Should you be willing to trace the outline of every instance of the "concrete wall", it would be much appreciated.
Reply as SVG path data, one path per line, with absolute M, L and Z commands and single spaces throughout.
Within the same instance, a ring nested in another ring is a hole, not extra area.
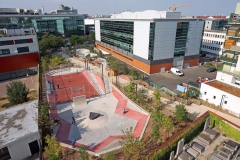
M 201 93 L 201 99 L 205 100 L 216 105 L 216 106 L 220 106 L 220 104 L 223 97 L 222 106 L 222 108 L 226 110 L 228 110 L 234 114 L 238 116 L 240 116 L 240 108 L 239 106 L 240 98 L 223 91 L 219 89 L 210 86 L 207 84 L 203 83 L 202 82 L 200 91 Z M 227 104 L 224 103 L 226 100 Z M 215 100 L 214 98 L 215 95 Z M 226 96 L 223 96 L 224 95 Z
M 142 58 L 147 59 L 148 59 L 148 55 L 149 41 L 150 23 L 149 21 L 135 21 L 134 24 L 134 32 L 133 49 L 133 54 L 134 54 Z
M 187 49 L 185 53 L 185 56 L 196 55 L 198 55 L 200 51 L 201 42 L 202 38 L 202 34 L 203 30 L 204 21 L 200 21 L 196 20 L 197 21 L 191 21 L 189 22 L 189 26 L 187 42 L 186 47 Z
M 37 36 L 35 35 L 29 35 L 25 36 L 21 36 L 7 37 L 1 38 L 1 41 L 15 40 L 22 39 L 30 39 L 30 37 L 33 41 L 32 43 L 16 44 L 10 45 L 6 45 L 0 46 L 0 50 L 3 49 L 9 49 L 11 55 L 16 54 L 23 54 L 17 52 L 17 48 L 22 47 L 29 47 L 29 52 L 38 52 L 39 50 Z M 9 56 L 9 54 L 7 55 L 2 55 L 5 56 Z
M 213 21 L 211 20 L 206 20 L 205 23 L 204 30 L 211 30 L 212 29 L 212 25 Z
M 236 84 L 235 85 L 235 80 L 234 76 L 223 72 L 219 72 L 218 70 L 216 77 L 216 81 L 217 80 L 221 82 L 228 84 L 235 87 L 240 88 L 240 86 Z
M 154 51 L 153 60 L 155 60 L 173 58 L 174 54 L 175 38 L 176 36 L 177 22 L 171 21 L 167 22 L 156 22 L 155 27 L 155 34 Z
M 31 152 L 30 150 L 29 143 L 40 139 L 40 134 L 38 133 L 34 133 L 34 134 L 26 136 L 26 137 L 19 140 L 17 140 L 12 143 L 8 145 L 7 145 L 9 152 L 11 156 L 11 159 L 16 160 L 21 160 L 26 158 L 30 156 L 31 156 Z M 39 147 L 40 149 L 40 144 Z M 39 144 L 39 141 L 38 142 Z
M 100 30 L 100 20 L 95 20 L 95 38 L 97 41 L 101 41 Z

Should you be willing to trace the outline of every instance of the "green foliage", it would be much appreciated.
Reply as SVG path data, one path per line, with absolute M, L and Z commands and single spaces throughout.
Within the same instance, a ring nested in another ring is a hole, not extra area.
M 65 59 L 64 57 L 60 56 L 53 56 L 53 57 L 49 59 L 50 65 L 54 66 L 54 67 L 59 65 L 63 63 L 64 63 Z
M 182 133 L 182 134 L 177 136 L 176 139 L 175 139 L 168 144 L 166 148 L 158 150 L 153 156 L 148 158 L 148 159 L 153 160 L 165 160 L 169 159 L 170 155 L 170 154 L 172 151 L 176 151 L 177 147 L 177 143 L 183 138 L 185 139 L 185 143 L 188 143 L 200 133 L 203 129 L 205 122 L 205 121 L 208 116 L 207 114 L 206 116 L 199 120 L 198 123 L 194 124 L 189 128 Z
M 83 44 L 85 41 L 86 43 L 86 38 L 83 36 L 73 35 L 70 37 L 70 41 L 72 45 Z
M 112 152 L 108 152 L 105 157 L 104 160 L 116 160 L 117 159 L 114 153 Z
M 48 68 L 48 63 L 46 59 L 42 57 L 41 56 L 41 62 L 42 68 L 45 72 Z
M 26 86 L 26 84 L 20 81 L 13 81 L 8 84 L 10 85 L 7 85 L 7 93 L 8 99 L 11 104 L 16 104 L 23 103 L 27 101 L 28 101 L 28 99 L 27 95 L 29 94 L 29 90 Z
M 153 95 L 154 97 L 153 96 L 154 102 L 154 103 L 157 107 L 158 106 L 161 104 L 161 96 L 159 91 L 157 91 L 159 90 L 155 91 Z
M 104 55 L 101 50 L 98 52 L 98 56 L 101 58 L 104 58 Z
M 178 105 L 176 105 L 176 110 L 175 115 L 177 120 L 179 121 L 183 121 L 187 120 L 187 115 L 188 113 L 184 105 L 180 104 Z
M 91 32 L 88 36 L 88 39 L 92 41 L 96 40 L 95 39 L 95 32 Z
M 129 72 L 130 76 L 132 76 L 133 79 L 138 79 L 139 75 L 137 71 L 135 70 L 130 70 L 130 74 Z
M 53 123 L 54 122 L 50 119 L 49 114 L 49 109 L 47 105 L 45 104 L 40 104 L 39 107 L 38 122 L 38 124 L 39 128 L 43 128 L 42 129 L 46 128 L 50 128 L 50 127 Z
M 47 144 L 48 145 L 44 147 L 44 149 L 48 154 L 48 160 L 60 160 L 60 155 L 59 157 L 60 153 L 59 155 L 61 148 L 60 144 L 57 140 L 55 136 L 54 136 L 51 138 L 48 134 L 45 138 Z
M 159 126 L 158 124 L 154 124 L 152 127 L 152 131 L 151 135 L 154 139 L 155 140 L 157 141 L 160 137 Z
M 190 87 L 186 93 L 186 97 L 189 98 L 198 98 L 200 94 L 200 93 L 199 89 L 198 89 L 191 87 L 191 89 Z
M 123 64 L 119 66 L 120 73 L 126 75 L 129 73 L 129 70 L 126 64 Z
M 85 147 L 83 146 L 81 146 L 79 150 L 80 158 L 80 160 L 89 160 L 89 156 L 88 152 L 87 152 Z
M 212 126 L 217 128 L 218 129 L 224 134 L 228 137 L 230 137 L 234 139 L 239 142 L 240 142 L 240 130 L 236 129 L 227 123 L 223 121 L 223 120 L 216 116 L 212 114 L 210 114 L 210 123 Z
M 215 65 L 211 62 L 205 62 L 204 65 L 206 67 L 213 67 Z
M 119 69 L 119 65 L 118 61 L 114 58 L 112 57 L 108 57 L 107 62 L 108 62 L 108 66 L 115 71 L 118 71 Z
M 44 35 L 39 42 L 39 46 L 41 51 L 43 52 L 47 50 L 47 49 L 56 48 L 60 47 L 64 45 L 64 42 L 62 38 L 60 37 L 59 37 L 52 35 Z
M 131 82 L 130 84 L 125 87 L 125 91 L 129 93 L 133 93 L 135 89 L 135 85 L 136 87 L 135 83 Z
M 133 129 L 132 127 L 129 129 L 124 130 L 126 131 L 122 131 L 124 135 L 124 137 L 122 141 L 120 142 L 122 147 L 123 147 L 123 151 L 126 156 L 128 157 L 132 157 L 137 159 L 140 158 L 140 154 L 145 148 L 145 143 L 132 135 L 132 131 Z

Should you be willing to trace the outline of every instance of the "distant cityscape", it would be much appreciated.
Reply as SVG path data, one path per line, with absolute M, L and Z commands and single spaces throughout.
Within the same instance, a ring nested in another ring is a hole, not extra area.
M 37 159 L 44 160 L 137 160 L 141 159 L 180 160 L 240 160 L 240 27 L 240 3 L 236 3 L 236 9 L 229 15 L 215 15 L 183 16 L 179 8 L 191 7 L 192 4 L 176 6 L 170 6 L 167 11 L 149 10 L 134 12 L 127 11 L 108 15 L 97 15 L 79 14 L 78 10 L 72 7 L 61 4 L 59 8 L 47 13 L 44 8 L 38 9 L 8 8 L 0 8 L 0 160 L 33 160 Z

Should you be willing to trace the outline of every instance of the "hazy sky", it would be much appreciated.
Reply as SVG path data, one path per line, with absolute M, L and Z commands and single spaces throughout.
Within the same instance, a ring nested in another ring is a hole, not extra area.
M 63 4 L 78 9 L 78 14 L 86 13 L 90 15 L 101 14 L 110 14 L 124 11 L 128 10 L 132 11 L 155 10 L 167 10 L 171 5 L 179 6 L 187 4 L 192 4 L 194 5 L 189 7 L 183 8 L 179 8 L 178 11 L 182 11 L 182 15 L 227 15 L 235 11 L 236 2 L 240 2 L 240 0 L 0 0 L 0 8 L 18 8 L 37 9 L 41 9 L 41 6 L 44 6 L 46 12 L 50 12 L 50 11 L 58 8 L 60 4 Z

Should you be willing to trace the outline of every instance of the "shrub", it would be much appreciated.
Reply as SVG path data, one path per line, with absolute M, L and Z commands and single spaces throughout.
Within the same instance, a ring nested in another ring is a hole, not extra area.
M 60 160 L 60 153 L 59 155 L 61 148 L 60 144 L 57 140 L 55 136 L 51 138 L 48 134 L 45 138 L 47 145 L 44 149 L 48 154 L 48 160 Z
M 7 92 L 8 100 L 9 100 L 11 104 L 16 104 L 23 103 L 27 101 L 28 101 L 28 97 L 27 96 L 29 92 L 29 90 L 26 86 L 26 84 L 20 81 L 12 81 L 14 82 L 10 82 L 8 86 L 7 84 Z
M 153 140 L 158 140 L 160 137 L 159 129 L 159 125 L 158 124 L 154 124 L 152 127 L 152 131 L 151 136 L 155 139 Z
M 180 121 L 185 121 L 187 118 L 187 113 L 188 113 L 184 105 L 179 104 L 179 105 L 176 106 L 176 110 L 175 115 L 177 120 Z

